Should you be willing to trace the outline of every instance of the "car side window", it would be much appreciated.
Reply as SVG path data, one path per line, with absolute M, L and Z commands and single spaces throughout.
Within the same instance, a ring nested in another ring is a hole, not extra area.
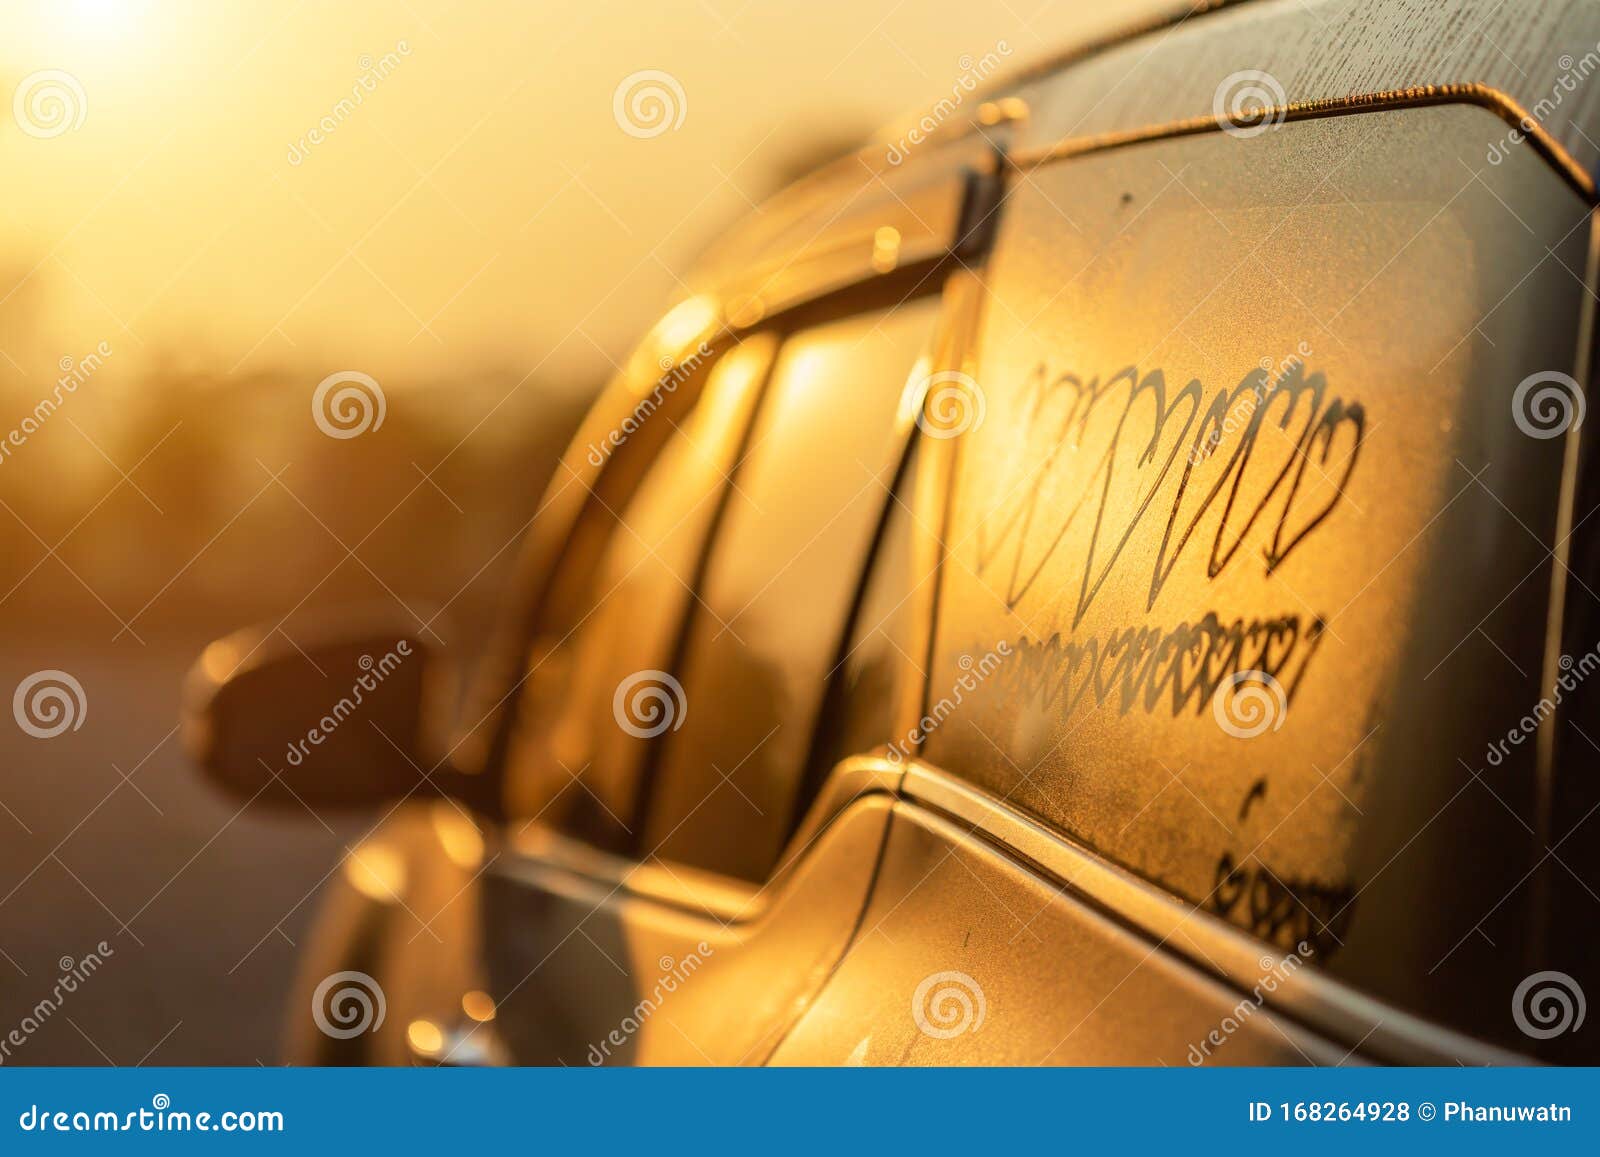
M 818 730 L 807 767 L 801 800 L 803 806 L 817 795 L 831 770 L 847 757 L 885 750 L 891 762 L 902 762 L 916 747 L 905 731 L 904 709 L 908 693 L 919 695 L 924 681 L 925 641 L 919 639 L 917 617 L 924 609 L 916 597 L 913 558 L 914 513 L 907 499 L 908 481 L 915 476 L 916 449 L 912 449 L 886 509 L 862 593 L 853 613 L 845 646 L 832 668 Z
M 913 426 L 901 401 L 927 350 L 939 309 L 938 299 L 929 298 L 829 322 L 791 334 L 780 352 L 751 437 L 750 453 L 732 479 L 726 511 L 709 555 L 703 587 L 691 608 L 677 669 L 687 709 L 680 728 L 665 734 L 649 787 L 641 850 L 750 881 L 764 879 L 791 828 L 820 711 L 861 584 L 867 556 L 877 533 Z
M 1590 206 L 1530 150 L 1485 168 L 1466 191 L 1457 177 L 1504 133 L 1489 111 L 1452 105 L 1292 122 L 1244 144 L 1217 135 L 1165 139 L 1041 164 L 1010 196 L 984 276 L 989 296 L 973 371 L 986 393 L 986 420 L 961 439 L 928 698 L 951 697 L 979 657 L 996 656 L 979 687 L 931 733 L 921 757 L 1218 918 L 1415 1013 L 1525 1048 L 1497 993 L 1511 994 L 1532 969 L 1516 951 L 1545 917 L 1529 868 L 1542 856 L 1539 748 L 1502 741 L 1546 695 L 1558 661 L 1547 638 L 1566 468 L 1561 443 L 1528 436 L 1511 394 L 1585 339 L 1567 268 L 1583 264 Z M 1315 158 L 1342 157 L 1334 181 Z
M 669 422 L 672 428 L 622 507 L 603 510 L 598 533 L 606 535 L 596 563 L 564 579 L 569 592 L 561 613 L 545 623 L 531 652 L 508 758 L 506 796 L 511 816 L 540 820 L 605 848 L 622 851 L 631 845 L 643 740 L 676 720 L 667 667 L 700 570 L 704 547 L 738 457 L 776 345 L 772 335 L 756 334 L 727 350 L 709 370 L 691 411 L 677 418 L 659 411 L 649 419 Z

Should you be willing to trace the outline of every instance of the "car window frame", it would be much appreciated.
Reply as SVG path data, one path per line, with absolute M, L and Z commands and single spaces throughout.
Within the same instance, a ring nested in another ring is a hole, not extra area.
M 659 374 L 659 358 L 680 359 L 706 341 L 719 357 L 723 345 L 759 328 L 792 327 L 815 308 L 865 311 L 862 298 L 887 300 L 980 256 L 990 243 L 1005 133 L 966 132 L 897 164 L 872 144 L 842 158 L 784 191 L 721 238 L 684 282 L 689 292 L 664 315 L 598 398 L 565 451 L 524 535 L 504 612 L 463 701 L 447 758 L 457 770 L 503 783 L 526 665 L 572 542 L 584 519 L 603 513 L 591 500 L 593 488 L 618 475 L 614 456 L 597 466 L 585 460 L 585 446 L 614 427 L 632 406 L 641 382 Z M 493 820 L 507 819 L 503 799 L 486 809 Z M 635 483 L 649 470 L 650 458 L 637 461 Z M 570 493 L 569 478 L 584 484 Z

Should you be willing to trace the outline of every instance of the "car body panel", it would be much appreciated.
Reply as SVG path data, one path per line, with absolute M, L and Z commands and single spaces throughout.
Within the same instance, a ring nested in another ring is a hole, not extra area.
M 782 1065 L 1028 1065 L 1045 1064 L 1180 1065 L 1208 1059 L 1235 1064 L 1335 1064 L 1348 1053 L 1264 1009 L 1260 1003 L 1198 972 L 1045 880 L 1020 869 L 964 827 L 902 803 L 896 810 L 882 870 L 859 937 L 847 960 L 769 1062 Z M 1271 985 L 1281 962 L 1274 956 L 1264 970 Z

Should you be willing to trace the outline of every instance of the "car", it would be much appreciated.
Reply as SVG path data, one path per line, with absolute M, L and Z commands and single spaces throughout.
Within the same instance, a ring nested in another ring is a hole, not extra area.
M 496 643 L 465 692 L 414 622 L 364 607 L 330 615 L 316 646 L 246 631 L 207 648 L 189 684 L 185 737 L 212 780 L 242 798 L 304 811 L 378 805 L 382 820 L 330 878 L 287 1023 L 294 1063 L 495 1065 L 1486 1064 L 1597 1060 L 1584 999 L 1598 987 L 1600 656 L 1594 423 L 1582 420 L 1594 340 L 1600 8 L 1476 0 L 1417 7 L 1356 0 L 1254 0 L 1184 13 L 942 101 L 776 196 L 722 237 L 587 416 L 538 505 Z

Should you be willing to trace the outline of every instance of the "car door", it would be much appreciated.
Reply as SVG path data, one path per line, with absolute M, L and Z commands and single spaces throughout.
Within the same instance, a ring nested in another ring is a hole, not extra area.
M 465 1063 L 629 1063 L 761 1060 L 838 958 L 864 907 L 889 809 L 871 759 L 832 777 L 817 769 L 836 673 L 858 669 L 846 647 L 866 568 L 906 477 L 923 381 L 942 342 L 947 288 L 976 190 L 994 167 L 990 145 L 978 140 L 935 149 L 903 168 L 852 157 L 766 209 L 734 246 L 735 260 L 709 256 L 689 298 L 668 315 L 585 423 L 529 531 L 521 603 L 509 618 L 506 648 L 466 712 L 459 762 L 498 780 L 501 815 L 469 837 L 448 803 L 398 856 L 411 864 L 406 883 L 454 915 L 429 926 L 450 948 L 423 952 L 403 917 L 377 939 L 394 1030 L 370 1046 L 379 1057 Z
M 1566 564 L 1585 444 L 1578 434 L 1592 325 L 1591 182 L 1491 91 L 1389 93 L 1301 107 L 1268 99 L 1252 121 L 1199 115 L 1182 83 L 1112 101 L 1093 83 L 1161 48 L 1166 69 L 1205 60 L 1207 83 L 1262 60 L 1304 92 L 1328 81 L 1295 46 L 1315 15 L 1262 3 L 1132 41 L 1017 91 L 1033 120 L 1012 153 L 970 373 L 985 402 L 983 420 L 942 450 L 939 589 L 926 699 L 868 911 L 841 965 L 772 1058 L 789 1064 L 1502 1062 L 1526 1055 L 1581 1056 L 1582 989 L 1594 990 L 1592 851 L 1581 717 L 1562 733 L 1593 646 L 1589 581 Z
M 900 401 L 937 320 L 938 297 L 923 298 L 803 325 L 783 335 L 741 442 L 742 453 L 713 484 L 718 506 L 691 567 L 672 572 L 673 553 L 652 528 L 685 526 L 697 495 L 674 498 L 687 477 L 670 446 L 658 462 L 673 480 L 647 478 L 599 570 L 602 606 L 574 638 L 577 653 L 553 724 L 537 725 L 518 741 L 513 771 L 555 790 L 524 822 L 514 818 L 512 851 L 485 889 L 492 992 L 500 992 L 500 1031 L 515 1056 L 579 1062 L 743 1061 L 835 959 L 859 914 L 877 857 L 887 810 L 880 800 L 842 815 L 786 875 L 773 873 L 808 801 L 802 794 L 820 707 L 912 427 Z M 549 881 L 560 865 L 569 873 L 603 848 L 614 866 L 599 877 L 568 876 L 576 895 L 555 903 Z

